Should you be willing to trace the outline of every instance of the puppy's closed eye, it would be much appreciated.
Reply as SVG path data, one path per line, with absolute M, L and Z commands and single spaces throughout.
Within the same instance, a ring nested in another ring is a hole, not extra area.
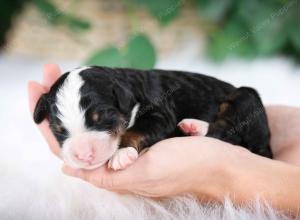
M 93 121 L 94 122 L 98 122 L 100 119 L 100 114 L 97 112 L 93 112 L 91 116 L 91 117 Z

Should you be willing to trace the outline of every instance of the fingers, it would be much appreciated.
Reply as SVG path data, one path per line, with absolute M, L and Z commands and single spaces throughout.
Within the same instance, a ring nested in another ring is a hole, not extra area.
M 46 118 L 42 123 L 38 125 L 38 127 L 44 137 L 50 148 L 50 149 L 56 156 L 61 157 L 60 153 L 61 153 L 60 147 L 59 144 L 51 131 L 49 127 L 49 122 Z
M 119 171 L 114 171 L 110 169 L 108 169 L 106 165 L 103 166 L 99 168 L 93 170 L 75 169 L 72 168 L 68 166 L 64 165 L 62 169 L 63 172 L 67 175 L 79 178 L 91 183 L 92 184 L 98 187 L 119 192 L 129 192 L 132 187 L 133 183 L 135 179 L 134 171 L 129 168 L 125 170 Z
M 48 90 L 50 89 L 50 88 L 54 83 L 61 75 L 61 71 L 58 65 L 49 63 L 44 66 L 44 74 L 43 83 L 42 83 L 44 87 Z
M 86 174 L 80 169 L 74 169 L 68 166 L 64 165 L 62 168 L 63 173 L 65 173 L 67 175 L 80 178 L 85 180 L 88 181 L 87 178 Z
M 46 92 L 46 91 L 42 85 L 36 82 L 32 81 L 31 80 L 28 84 L 28 88 L 29 104 L 30 111 L 33 115 L 34 109 L 41 95 Z
M 42 94 L 47 92 L 57 79 L 60 77 L 61 73 L 60 69 L 59 68 L 56 64 L 46 64 L 44 67 L 44 72 L 43 83 L 41 84 L 38 83 L 33 81 L 30 81 L 28 84 L 29 101 L 30 109 L 31 113 L 33 113 L 35 107 L 38 100 Z
M 30 112 L 33 114 L 36 104 L 42 94 L 47 92 L 47 89 L 42 85 L 36 82 L 32 81 L 28 83 L 28 88 L 29 104 Z M 55 155 L 60 156 L 60 148 L 54 136 L 49 128 L 49 124 L 48 120 L 44 120 L 41 124 L 38 125 L 38 127 L 50 147 L 51 150 Z M 49 86 L 52 80 L 56 80 L 54 77 L 55 73 L 54 75 L 48 74 L 50 75 L 44 74 L 48 76 L 47 77 L 44 81 L 46 80 Z
M 98 187 L 112 190 L 116 190 L 117 187 L 112 180 L 114 178 L 112 172 L 108 172 L 110 171 L 104 166 L 101 167 L 93 170 L 75 169 L 68 166 L 64 165 L 62 169 L 63 172 L 67 175 L 79 178 L 91 183 L 92 184 Z

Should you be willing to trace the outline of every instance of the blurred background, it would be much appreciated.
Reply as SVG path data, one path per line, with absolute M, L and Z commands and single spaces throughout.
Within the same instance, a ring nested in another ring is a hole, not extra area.
M 282 104 L 300 106 L 300 0 L 210 0 L 67 0 L 63 1 L 53 0 L 0 0 L 0 131 L 1 135 L 0 144 L 0 196 L 2 200 L 0 207 L 0 217 L 2 211 L 17 205 L 25 210 L 30 204 L 31 192 L 42 192 L 35 199 L 50 188 L 48 181 L 50 177 L 56 189 L 58 185 L 52 174 L 60 174 L 61 161 L 50 154 L 45 142 L 34 125 L 28 110 L 26 85 L 29 80 L 41 80 L 43 65 L 49 62 L 58 63 L 64 72 L 81 65 L 92 64 L 119 67 L 129 67 L 143 69 L 158 68 L 191 71 L 207 74 L 227 81 L 237 86 L 252 86 L 258 90 L 265 104 Z
M 52 0 L 14 0 L 4 2 L 1 8 L 1 22 L 0 43 L 5 53 L 25 56 L 61 59 L 76 59 L 88 63 L 112 66 L 122 66 L 138 68 L 153 68 L 159 58 L 168 57 L 180 45 L 189 41 L 197 41 L 199 51 L 204 52 L 206 56 L 216 61 L 221 61 L 229 57 L 255 58 L 273 56 L 279 54 L 286 55 L 294 60 L 300 60 L 300 27 L 299 0 L 265 0 L 261 1 L 231 0 L 218 1 L 198 0 L 155 0 L 151 1 L 143 0 L 109 0 L 89 0 L 85 1 L 75 0 L 58 1 Z
M 109 0 L 68 0 L 64 1 L 52 0 L 3 0 L 0 6 L 0 39 L 1 89 L 7 98 L 12 93 L 5 89 L 10 88 L 19 83 L 23 86 L 21 91 L 25 92 L 26 80 L 41 78 L 43 64 L 49 62 L 57 63 L 66 71 L 80 65 L 91 64 L 119 67 L 129 67 L 143 69 L 155 68 L 176 69 L 205 73 L 229 81 L 237 86 L 244 85 L 252 86 L 258 89 L 266 103 L 276 103 L 300 105 L 299 95 L 300 27 L 300 0 L 265 0 L 261 1 L 231 0 L 218 1 L 198 0 Z

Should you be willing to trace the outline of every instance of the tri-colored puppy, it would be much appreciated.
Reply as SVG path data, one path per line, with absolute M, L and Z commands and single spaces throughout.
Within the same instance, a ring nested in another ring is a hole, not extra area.
M 60 77 L 47 94 L 42 95 L 37 104 L 34 114 L 35 123 L 39 123 L 47 117 L 50 123 L 50 127 L 62 149 L 62 156 L 66 163 L 75 168 L 93 169 L 102 165 L 109 161 L 108 166 L 115 170 L 124 169 L 135 161 L 142 150 L 161 140 L 175 136 L 200 135 L 214 137 L 230 143 L 242 146 L 257 154 L 271 158 L 272 154 L 269 144 L 270 134 L 266 114 L 259 96 L 254 89 L 244 87 L 238 88 L 214 78 L 200 74 L 176 71 L 154 70 L 145 71 L 130 69 L 110 68 L 93 66 L 79 68 L 66 73 Z

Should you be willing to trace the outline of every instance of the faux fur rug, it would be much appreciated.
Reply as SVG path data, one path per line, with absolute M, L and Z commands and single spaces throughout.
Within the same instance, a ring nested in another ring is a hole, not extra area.
M 31 78 L 40 79 L 42 62 L 18 60 L 14 59 L 0 58 L 1 73 L 0 86 L 1 105 L 0 110 L 0 132 L 1 136 L 0 143 L 0 220 L 41 220 L 55 219 L 72 220 L 119 219 L 231 219 L 289 219 L 267 206 L 262 205 L 258 202 L 254 202 L 247 207 L 234 207 L 230 201 L 226 200 L 223 205 L 207 204 L 202 204 L 191 197 L 179 197 L 159 202 L 143 198 L 128 196 L 121 196 L 104 190 L 98 189 L 82 181 L 63 175 L 60 170 L 62 163 L 50 153 L 44 141 L 33 124 L 27 106 L 26 81 Z M 239 63 L 223 65 L 219 68 L 207 65 L 194 65 L 191 69 L 201 72 L 218 71 L 225 71 L 221 77 L 237 84 L 249 84 L 258 88 L 268 103 L 277 102 L 281 103 L 299 105 L 299 100 L 293 96 L 300 93 L 299 89 L 300 75 L 291 74 L 294 68 L 292 64 L 286 61 L 276 59 L 267 61 L 259 61 L 251 64 Z M 185 66 L 176 67 L 172 66 L 173 69 L 189 69 Z M 238 68 L 246 75 L 236 74 Z M 278 71 L 278 75 L 273 73 Z
M 239 208 L 234 207 L 230 201 L 226 200 L 223 206 L 219 206 L 212 204 L 202 205 L 191 197 L 182 197 L 174 198 L 161 202 L 156 202 L 149 199 L 127 196 L 119 196 L 113 193 L 103 190 L 94 188 L 89 185 L 79 181 L 59 175 L 45 173 L 39 177 L 29 176 L 20 173 L 16 176 L 5 176 L 5 180 L 1 185 L 1 195 L 0 212 L 1 220 L 9 220 L 14 219 L 19 220 L 23 219 L 40 220 L 51 220 L 55 219 L 70 220 L 120 219 L 128 219 L 132 220 L 137 219 L 178 219 L 182 220 L 195 219 L 199 220 L 210 219 L 216 220 L 221 219 L 241 219 L 245 220 L 262 219 L 289 219 L 268 207 L 264 207 L 258 202 L 252 204 L 247 207 Z M 8 182 L 6 178 L 10 178 Z

